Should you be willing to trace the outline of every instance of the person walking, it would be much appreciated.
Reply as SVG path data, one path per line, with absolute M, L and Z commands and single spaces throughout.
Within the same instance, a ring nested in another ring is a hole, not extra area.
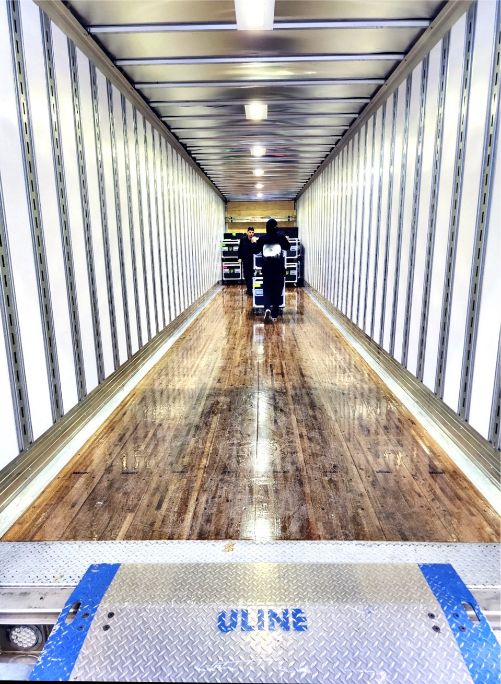
M 255 232 L 253 227 L 248 227 L 246 236 L 242 237 L 240 240 L 238 251 L 238 258 L 242 265 L 247 295 L 252 296 L 252 287 L 254 267 L 253 261 L 254 261 L 253 243 L 255 239 Z
M 278 225 L 276 219 L 270 218 L 266 224 L 266 234 L 258 239 L 252 247 L 255 254 L 262 253 L 263 294 L 265 315 L 265 322 L 271 322 L 277 319 L 282 298 L 282 294 L 285 283 L 285 261 L 284 254 L 290 247 L 290 241 L 276 229 Z

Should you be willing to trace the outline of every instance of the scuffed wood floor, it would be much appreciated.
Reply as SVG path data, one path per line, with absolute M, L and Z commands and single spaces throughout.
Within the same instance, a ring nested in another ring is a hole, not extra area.
M 307 539 L 435 541 L 499 541 L 499 518 L 455 466 L 426 435 L 363 362 L 340 337 L 312 301 L 301 290 L 288 292 L 285 319 L 267 326 L 251 314 L 251 303 L 239 287 L 224 289 L 20 520 L 3 536 L 5 540 L 232 539 Z

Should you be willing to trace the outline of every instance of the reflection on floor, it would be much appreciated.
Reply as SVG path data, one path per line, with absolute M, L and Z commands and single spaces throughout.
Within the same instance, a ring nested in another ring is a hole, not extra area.
M 225 288 L 36 502 L 5 535 L 6 540 L 215 539 L 331 539 L 441 541 L 498 541 L 499 518 L 448 458 L 434 444 L 334 330 L 322 313 L 302 290 L 288 291 L 285 316 L 269 326 L 252 314 L 251 302 L 240 287 Z

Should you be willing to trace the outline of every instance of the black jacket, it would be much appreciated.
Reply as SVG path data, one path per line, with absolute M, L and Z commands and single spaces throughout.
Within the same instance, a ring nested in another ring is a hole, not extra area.
M 254 255 L 253 247 L 253 243 L 249 240 L 247 236 L 243 236 L 240 240 L 238 251 L 238 259 L 241 259 L 243 262 L 250 263 L 253 261 L 253 253 Z
M 289 241 L 284 235 L 274 232 L 260 237 L 257 242 L 253 244 L 253 250 L 255 254 L 263 252 L 262 267 L 262 271 L 263 277 L 281 276 L 285 276 L 285 261 L 283 251 L 287 251 L 291 246 Z M 266 246 L 271 246 L 276 245 L 276 251 L 281 250 L 274 256 L 266 256 L 266 249 L 263 251 Z

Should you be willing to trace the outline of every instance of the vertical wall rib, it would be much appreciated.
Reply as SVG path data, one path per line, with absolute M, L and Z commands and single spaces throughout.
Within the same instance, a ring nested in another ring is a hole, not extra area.
M 373 115 L 372 120 L 372 145 L 371 156 L 370 179 L 370 189 L 368 213 L 370 223 L 372 215 L 374 188 L 374 173 L 375 155 L 376 121 L 376 115 Z M 369 274 L 370 260 L 372 236 L 372 231 L 369 230 L 367 238 L 367 252 L 366 269 L 365 271 L 367 280 L 365 284 L 366 291 L 369 285 Z M 362 326 L 364 330 L 366 329 L 367 315 L 367 302 L 368 304 L 367 296 L 365 296 L 363 318 L 363 322 Z
M 437 211 L 440 188 L 440 179 L 443 137 L 444 116 L 449 56 L 450 32 L 442 40 L 440 75 L 437 108 L 438 113 L 436 125 L 431 188 L 431 193 L 428 223 L 422 304 L 418 349 L 417 376 L 419 380 L 423 379 L 427 334 L 431 289 L 431 280 L 434 252 Z
M 141 241 L 141 248 L 142 266 L 144 281 L 145 302 L 148 340 L 152 337 L 151 331 L 150 310 L 150 296 L 148 287 L 145 240 L 145 232 L 143 213 L 143 207 L 141 181 L 141 174 L 138 131 L 137 120 L 137 112 L 134 108 L 133 113 L 133 125 L 135 149 L 137 180 L 137 190 L 139 213 L 139 222 Z
M 112 164 L 115 207 L 119 256 L 120 279 L 124 308 L 124 320 L 126 340 L 127 358 L 132 357 L 132 352 L 130 323 L 128 305 L 128 297 L 125 267 L 125 260 L 123 238 L 123 232 L 122 217 L 120 201 L 120 186 L 118 169 L 114 113 L 113 98 L 113 88 L 111 83 L 108 79 L 106 83 L 107 91 L 108 112 L 109 116 Z
M 467 131 L 470 95 L 472 65 L 474 45 L 477 5 L 473 4 L 469 10 L 467 16 L 465 32 L 465 42 L 461 100 L 454 167 L 453 195 L 451 204 L 444 289 L 443 293 L 438 356 L 435 385 L 435 393 L 443 399 L 447 359 L 447 349 L 449 342 L 449 336 L 453 288 L 459 224 L 461 207 L 464 170 L 464 159 Z
M 44 55 L 45 72 L 51 127 L 51 138 L 54 168 L 54 173 L 58 202 L 58 208 L 68 304 L 68 308 L 71 324 L 71 332 L 77 388 L 77 393 L 79 401 L 86 396 L 86 383 L 82 347 L 78 306 L 78 297 L 75 279 L 75 270 L 69 219 L 69 213 L 61 139 L 61 130 L 59 113 L 58 96 L 56 85 L 51 22 L 45 13 L 40 9 L 40 16 Z
M 410 254 L 406 295 L 404 329 L 402 347 L 402 364 L 407 367 L 411 318 L 412 300 L 414 277 L 417 233 L 419 216 L 421 179 L 424 138 L 424 128 L 427 92 L 429 59 L 428 54 L 423 61 L 422 66 L 422 74 L 420 94 L 420 103 L 418 132 L 414 178 L 410 244 L 409 252 Z
M 379 256 L 382 204 L 384 164 L 385 162 L 385 131 L 387 103 L 386 100 L 382 107 L 381 135 L 380 146 L 380 156 L 378 172 L 378 196 L 376 220 L 375 232 L 374 259 L 374 273 L 372 287 L 373 291 L 371 316 L 370 331 L 371 338 L 374 336 L 375 316 L 376 306 Z
M 10 258 L 7 230 L 4 208 L 2 185 L 0 180 L 0 274 L 1 278 L 0 289 L 0 304 L 11 390 L 19 451 L 25 450 L 33 440 L 33 435 L 27 387 L 21 336 L 19 325 L 12 266 Z
M 71 83 L 77 157 L 82 215 L 86 249 L 86 259 L 90 293 L 93 329 L 98 381 L 103 381 L 105 377 L 101 333 L 99 305 L 97 295 L 97 286 L 93 250 L 87 175 L 81 116 L 79 79 L 76 48 L 72 42 L 68 39 L 68 49 Z
M 395 146 L 396 124 L 398 101 L 398 90 L 394 92 L 393 100 L 391 134 L 389 169 L 388 194 L 388 204 L 387 211 L 386 232 L 384 250 L 383 275 L 380 326 L 379 344 L 381 344 L 384 336 L 387 288 L 388 268 L 389 254 L 391 231 L 392 203 L 393 196 L 394 166 Z
M 405 94 L 404 127 L 402 145 L 402 158 L 400 174 L 399 208 L 396 241 L 396 258 L 395 273 L 393 285 L 393 300 L 390 339 L 390 353 L 394 356 L 395 348 L 395 342 L 397 319 L 397 314 L 401 260 L 401 250 L 403 229 L 405 197 L 406 191 L 406 177 L 409 131 L 409 117 L 412 88 L 412 73 L 406 78 Z
M 494 171 L 495 153 L 498 131 L 500 85 L 501 75 L 501 10 L 499 1 L 496 5 L 495 36 L 489 87 L 487 118 L 485 128 L 481 174 L 481 184 L 477 211 L 473 255 L 469 293 L 465 343 L 462 364 L 459 406 L 459 414 L 468 421 L 470 409 L 476 342 L 477 338 L 481 295 L 488 234 L 491 202 L 494 186 Z
M 143 140 L 145 159 L 146 198 L 148 226 L 149 239 L 150 245 L 150 257 L 152 273 L 152 297 L 155 320 L 155 329 L 156 333 L 160 329 L 159 322 L 158 308 L 157 289 L 157 277 L 155 263 L 153 233 L 153 225 L 151 205 L 150 188 L 149 159 L 148 151 L 147 128 L 146 120 L 143 117 Z
M 14 0 L 8 0 L 7 7 L 17 100 L 19 129 L 22 145 L 22 152 L 33 249 L 40 307 L 51 404 L 53 423 L 63 415 L 63 408 L 60 383 L 58 359 L 47 261 L 39 191 L 31 117 L 31 110 L 26 73 L 20 12 L 20 4 Z
M 111 265 L 110 242 L 109 236 L 108 215 L 105 186 L 102 147 L 101 128 L 99 110 L 99 99 L 97 85 L 97 76 L 95 64 L 89 63 L 90 72 L 91 92 L 94 127 L 95 149 L 97 164 L 99 195 L 104 254 L 105 270 L 112 343 L 113 360 L 115 370 L 120 366 L 118 343 L 113 277 Z
M 121 94 L 122 128 L 123 132 L 124 150 L 126 187 L 128 214 L 128 223 L 129 237 L 131 248 L 131 259 L 133 279 L 133 286 L 135 307 L 137 331 L 139 346 L 141 346 L 142 336 L 142 330 L 140 310 L 140 303 L 138 281 L 135 237 L 132 198 L 132 192 L 129 157 L 128 126 L 125 95 Z
M 497 358 L 491 408 L 489 427 L 489 441 L 499 449 L 501 446 L 501 328 L 499 332 L 497 355 Z

